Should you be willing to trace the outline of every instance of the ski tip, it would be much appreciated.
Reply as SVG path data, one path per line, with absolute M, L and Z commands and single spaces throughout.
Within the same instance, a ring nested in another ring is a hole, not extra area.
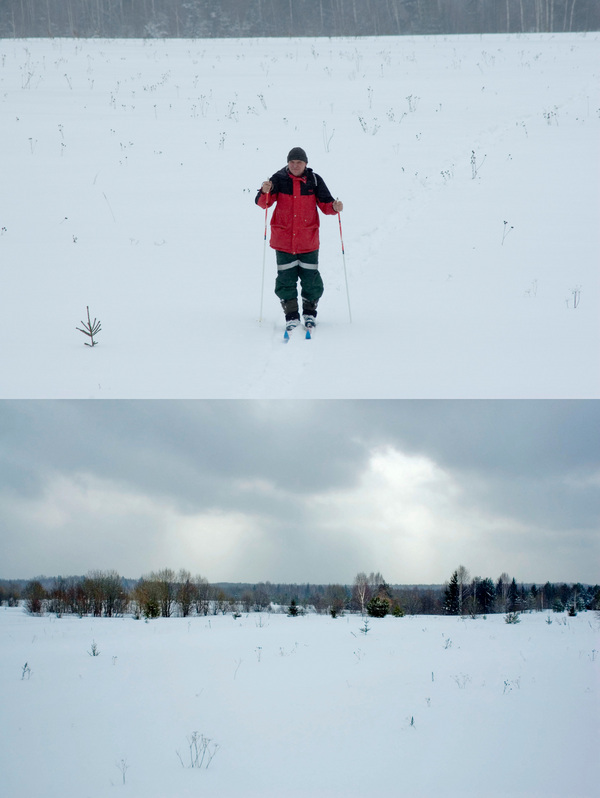
M 307 329 L 305 335 L 305 339 L 310 340 L 312 339 L 311 333 L 309 329 Z
M 287 330 L 284 331 L 283 339 L 284 343 L 287 343 L 289 340 L 289 334 Z

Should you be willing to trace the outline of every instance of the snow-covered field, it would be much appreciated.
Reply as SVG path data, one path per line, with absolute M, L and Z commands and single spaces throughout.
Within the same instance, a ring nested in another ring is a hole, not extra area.
M 363 634 L 364 620 L 355 615 L 341 618 L 260 614 L 155 620 L 28 617 L 21 609 L 0 610 L 0 791 L 3 796 L 102 798 L 121 794 L 137 798 L 231 797 L 235 796 L 345 798 L 385 795 L 415 798 L 485 796 L 499 798 L 596 798 L 600 774 L 597 746 L 600 728 L 598 618 L 587 612 L 574 617 L 548 614 L 522 615 L 520 625 L 507 625 L 502 616 L 475 619 L 427 616 L 370 620 L 370 630 Z M 210 740 L 203 768 L 189 768 L 193 733 Z
M 0 340 L 2 398 L 209 398 L 600 397 L 599 184 L 600 89 L 597 34 L 343 39 L 123 41 L 87 40 L 3 40 L 0 44 L 0 138 L 2 145 Z M 304 146 L 311 165 L 346 204 L 342 216 L 348 295 L 337 218 L 323 218 L 321 264 L 326 286 L 316 340 L 281 346 L 281 311 L 273 292 L 274 256 L 267 248 L 261 323 L 264 214 L 253 204 L 257 186 L 283 165 L 289 148 Z M 102 324 L 98 347 L 88 348 L 78 328 L 88 306 Z

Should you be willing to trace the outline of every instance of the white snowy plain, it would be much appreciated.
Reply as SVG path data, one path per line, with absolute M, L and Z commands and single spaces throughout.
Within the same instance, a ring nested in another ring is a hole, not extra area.
M 600 120 L 599 33 L 551 35 L 238 40 L 4 40 L 0 42 L 0 133 L 4 158 L 0 209 L 2 284 L 0 295 L 0 397 L 18 398 L 600 398 L 599 303 Z M 314 341 L 282 344 L 282 312 L 274 293 L 274 253 L 264 246 L 264 214 L 253 202 L 259 184 L 284 165 L 290 147 L 304 146 L 311 165 L 346 206 L 341 216 L 345 259 L 337 217 L 322 217 L 321 267 L 326 287 Z M 102 328 L 92 349 L 78 330 L 88 307 Z
M 374 795 L 464 798 L 596 798 L 600 781 L 600 762 L 597 749 L 600 728 L 598 618 L 591 612 L 572 617 L 544 613 L 522 615 L 520 624 L 507 625 L 502 614 L 479 619 L 425 616 L 371 620 L 367 634 L 361 616 L 332 617 L 313 615 L 295 618 L 267 613 L 154 620 L 28 617 L 21 608 L 0 610 L 0 789 L 3 796 L 172 798 L 207 797 L 363 798 Z M 190 745 L 195 732 L 209 741 L 203 768 L 190 768 Z

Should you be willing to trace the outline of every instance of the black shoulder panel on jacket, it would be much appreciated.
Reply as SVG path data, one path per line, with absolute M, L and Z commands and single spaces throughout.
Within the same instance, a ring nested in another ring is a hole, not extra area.
M 284 167 L 272 175 L 270 179 L 273 184 L 273 193 L 292 193 L 292 182 L 287 171 L 287 167 Z
M 314 176 L 316 184 L 316 192 L 317 199 L 321 202 L 326 203 L 333 202 L 334 198 L 331 194 L 327 186 L 320 175 L 317 175 L 315 172 Z

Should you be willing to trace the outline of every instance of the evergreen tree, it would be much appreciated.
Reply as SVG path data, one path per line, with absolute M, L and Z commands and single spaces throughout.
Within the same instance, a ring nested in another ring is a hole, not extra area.
M 486 578 L 477 583 L 476 591 L 477 599 L 480 609 L 483 614 L 487 614 L 493 611 L 494 604 L 496 596 L 496 592 L 494 583 L 491 578 Z
M 368 601 L 366 609 L 369 616 L 380 618 L 384 617 L 390 612 L 390 601 L 386 598 L 375 596 Z
M 299 612 L 297 604 L 295 599 L 292 599 L 290 604 L 288 608 L 288 616 L 295 617 L 297 616 Z
M 554 585 L 547 581 L 542 589 L 542 609 L 546 609 L 552 607 L 554 603 L 556 596 L 556 591 Z
M 404 610 L 398 601 L 395 601 L 392 606 L 391 612 L 394 617 L 403 617 L 405 616 L 405 612 Z
M 444 610 L 445 614 L 454 615 L 458 615 L 460 610 L 460 589 L 458 576 L 458 572 L 454 570 L 449 583 L 445 589 L 444 596 Z
M 540 596 L 540 592 L 535 584 L 533 584 L 530 589 L 531 604 L 534 609 L 539 610 L 540 608 L 540 602 L 539 600 Z
M 508 593 L 507 612 L 512 613 L 518 611 L 520 605 L 518 588 L 515 579 L 513 578 L 509 588 Z

